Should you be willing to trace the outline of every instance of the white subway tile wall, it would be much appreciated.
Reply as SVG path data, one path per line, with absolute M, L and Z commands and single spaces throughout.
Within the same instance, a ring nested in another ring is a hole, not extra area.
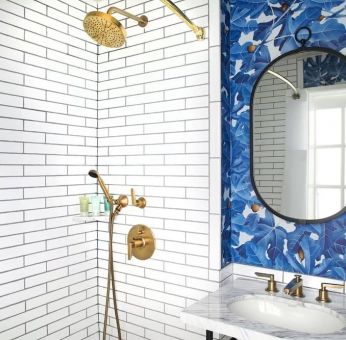
M 121 324 L 125 339 L 133 340 L 138 339 L 171 340 L 177 339 L 200 340 L 205 338 L 204 330 L 192 329 L 178 320 L 181 309 L 219 287 L 220 253 L 220 57 L 219 1 L 197 0 L 183 0 L 175 3 L 197 24 L 206 27 L 208 39 L 197 42 L 193 32 L 175 15 L 157 0 L 145 1 L 105 1 L 99 4 L 104 11 L 110 6 L 126 8 L 135 15 L 148 15 L 149 23 L 146 29 L 138 28 L 134 21 L 115 15 L 128 29 L 127 47 L 116 50 L 110 50 L 101 46 L 99 50 L 99 119 L 98 127 L 99 145 L 99 169 L 114 194 L 130 194 L 130 188 L 134 188 L 137 196 L 146 196 L 148 206 L 143 210 L 133 207 L 124 208 L 116 223 L 114 249 L 115 265 Z M 157 242 L 157 248 L 152 258 L 146 261 L 127 260 L 127 233 L 134 224 L 145 224 L 153 229 Z M 103 323 L 107 272 L 107 224 L 99 223 L 99 304 L 100 322 Z M 109 340 L 114 340 L 116 332 L 114 314 L 111 310 L 110 315 Z M 209 22 L 216 27 L 209 28 Z
M 117 16 L 128 30 L 127 47 L 113 50 L 95 46 L 83 31 L 81 22 L 86 12 L 94 9 L 97 3 L 92 0 L 50 0 L 48 5 L 40 1 L 3 0 L 0 4 L 1 47 L 0 124 L 0 339 L 41 339 L 100 339 L 104 312 L 108 252 L 107 223 L 76 224 L 71 216 L 78 213 L 78 195 L 96 193 L 96 183 L 85 175 L 89 169 L 97 166 L 114 195 L 129 194 L 132 186 L 138 196 L 146 196 L 148 204 L 144 210 L 129 206 L 117 217 L 114 240 L 114 253 L 121 324 L 125 340 L 146 339 L 204 339 L 204 332 L 180 323 L 179 314 L 182 309 L 218 287 L 220 266 L 220 26 L 219 1 L 197 0 L 181 0 L 176 4 L 198 24 L 206 28 L 207 39 L 199 42 L 187 26 L 158 0 L 143 1 L 140 5 L 137 0 L 99 2 L 102 11 L 112 4 L 137 15 L 146 14 L 150 21 L 146 29 L 139 28 L 134 21 Z M 157 249 L 152 259 L 145 261 L 127 260 L 127 234 L 131 226 L 140 223 L 152 227 L 157 240 Z M 110 310 L 108 340 L 116 339 L 114 312 Z
M 0 340 L 71 339 L 99 339 L 98 319 L 97 236 L 97 223 L 79 224 L 73 222 L 72 215 L 78 213 L 78 196 L 83 193 L 96 193 L 96 183 L 86 176 L 88 168 L 97 166 L 97 49 L 82 31 L 82 20 L 86 11 L 94 9 L 97 3 L 91 1 L 73 0 L 69 1 L 1 0 L 0 5 L 0 221 Z
M 286 126 L 287 122 L 286 113 L 286 108 L 287 104 L 285 99 L 288 93 L 292 92 L 291 88 L 281 80 L 271 75 L 265 74 L 261 80 L 260 84 L 256 90 L 254 121 L 255 132 L 254 133 L 254 173 L 256 181 L 256 187 L 265 201 L 276 211 L 282 211 L 284 203 L 282 200 L 284 183 L 286 142 Z M 298 88 L 303 87 L 298 85 L 298 64 L 296 58 L 286 59 L 284 58 L 275 64 L 272 69 L 287 79 Z

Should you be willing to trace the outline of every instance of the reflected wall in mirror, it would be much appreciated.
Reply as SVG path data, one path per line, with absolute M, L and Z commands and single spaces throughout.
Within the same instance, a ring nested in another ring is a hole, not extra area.
M 331 50 L 305 48 L 279 58 L 264 71 L 257 82 L 252 95 L 252 161 L 251 172 L 254 188 L 267 207 L 280 216 L 290 220 L 320 220 L 339 213 L 344 208 L 346 199 L 346 67 L 345 56 Z

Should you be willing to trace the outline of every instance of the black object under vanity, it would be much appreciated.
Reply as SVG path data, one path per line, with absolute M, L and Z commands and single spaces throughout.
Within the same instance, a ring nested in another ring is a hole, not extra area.
M 206 340 L 213 340 L 213 332 L 208 330 L 206 332 Z M 235 338 L 231 337 L 230 340 L 238 340 Z

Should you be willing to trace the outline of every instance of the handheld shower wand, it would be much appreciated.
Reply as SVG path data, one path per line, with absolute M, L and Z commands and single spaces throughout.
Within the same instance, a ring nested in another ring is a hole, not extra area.
M 117 301 L 115 287 L 115 277 L 113 257 L 113 246 L 114 224 L 115 219 L 122 209 L 128 205 L 128 198 L 124 195 L 120 195 L 117 200 L 113 198 L 103 180 L 96 170 L 90 170 L 89 175 L 97 180 L 110 206 L 110 211 L 108 227 L 109 238 L 108 247 L 108 268 L 107 283 L 106 300 L 104 316 L 103 335 L 103 340 L 106 340 L 107 336 L 107 322 L 111 291 L 113 296 L 113 302 L 118 335 L 118 339 L 122 340 L 119 315 L 117 305 Z M 130 243 L 131 246 L 129 254 L 132 254 L 132 247 L 136 249 L 137 253 L 133 250 L 134 256 L 140 259 L 146 259 L 151 256 L 155 249 L 155 241 L 150 230 L 149 231 L 149 235 L 151 238 L 142 233 L 148 229 L 148 228 L 144 226 L 143 230 L 136 228 L 132 228 L 133 232 L 136 236 L 136 240 L 133 236 Z M 146 202 L 145 198 L 141 197 L 137 199 L 134 190 L 131 189 L 132 204 L 137 207 L 142 209 L 146 206 Z M 139 247 L 134 241 L 138 241 L 138 236 L 142 242 Z M 147 248 L 142 253 L 142 250 L 147 244 Z M 137 235 L 134 231 L 138 231 Z
M 96 170 L 90 170 L 89 172 L 89 176 L 90 176 L 97 179 L 100 186 L 109 204 L 110 202 L 110 205 L 113 201 L 113 199 L 108 190 L 103 180 L 99 174 Z
M 118 313 L 117 302 L 115 287 L 115 278 L 113 262 L 113 236 L 114 232 L 113 229 L 115 218 L 120 212 L 122 208 L 126 207 L 128 204 L 128 198 L 124 195 L 120 195 L 118 199 L 114 199 L 110 194 L 103 180 L 99 174 L 96 170 L 90 170 L 89 173 L 90 176 L 97 179 L 100 186 L 106 198 L 110 205 L 111 211 L 109 218 L 108 228 L 109 236 L 109 243 L 108 245 L 109 249 L 108 270 L 107 285 L 106 300 L 104 321 L 103 334 L 103 340 L 106 340 L 107 332 L 107 324 L 108 314 L 110 295 L 110 286 L 112 282 L 112 290 L 114 309 L 118 335 L 118 339 L 122 340 L 121 334 L 120 321 Z
M 89 176 L 90 176 L 97 179 L 100 186 L 109 204 L 112 204 L 120 207 L 120 209 L 126 207 L 128 204 L 128 200 L 127 196 L 123 195 L 120 195 L 116 200 L 110 195 L 109 191 L 100 175 L 99 174 L 96 170 L 90 170 L 89 172 Z

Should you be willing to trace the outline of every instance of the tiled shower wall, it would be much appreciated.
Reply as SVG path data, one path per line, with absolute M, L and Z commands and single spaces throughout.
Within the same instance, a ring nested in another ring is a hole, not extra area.
M 253 132 L 254 144 L 254 177 L 256 180 L 256 186 L 258 191 L 267 204 L 277 211 L 283 211 L 282 194 L 284 183 L 285 162 L 286 122 L 286 94 L 293 90 L 289 86 L 281 80 L 270 74 L 265 74 L 258 85 L 254 99 L 254 109 L 253 120 L 254 128 Z M 298 88 L 303 88 L 298 86 L 297 72 L 297 61 L 293 58 L 284 58 L 271 67 L 271 69 L 289 80 L 292 84 Z
M 148 203 L 144 210 L 130 206 L 123 210 L 116 223 L 115 232 L 114 254 L 121 323 L 126 340 L 148 339 L 163 340 L 183 339 L 194 340 L 204 339 L 203 330 L 192 329 L 179 321 L 180 310 L 218 287 L 220 262 L 220 76 L 219 1 L 195 0 L 176 1 L 177 5 L 198 24 L 207 27 L 208 40 L 197 41 L 191 30 L 157 0 L 139 1 L 128 0 L 99 5 L 113 5 L 124 8 L 137 15 L 146 14 L 150 21 L 147 29 L 140 28 L 131 20 L 123 21 L 128 33 L 127 48 L 112 50 L 99 47 L 99 169 L 115 194 L 129 194 L 131 186 L 135 188 L 137 196 L 145 196 Z M 132 225 L 145 224 L 152 228 L 157 240 L 157 249 L 152 259 L 145 261 L 127 259 L 127 234 Z M 99 222 L 99 249 L 100 321 L 102 323 L 107 270 L 107 225 Z M 116 334 L 114 318 L 111 311 L 110 340 Z
M 68 1 L 0 0 L 0 200 L 0 339 L 37 340 L 78 339 L 98 339 L 97 280 L 97 224 L 93 223 L 80 225 L 72 220 L 72 216 L 78 212 L 78 196 L 82 193 L 96 192 L 95 182 L 84 175 L 97 164 L 97 47 L 89 42 L 82 29 L 82 20 L 86 11 L 92 9 L 85 1 L 73 0 Z

